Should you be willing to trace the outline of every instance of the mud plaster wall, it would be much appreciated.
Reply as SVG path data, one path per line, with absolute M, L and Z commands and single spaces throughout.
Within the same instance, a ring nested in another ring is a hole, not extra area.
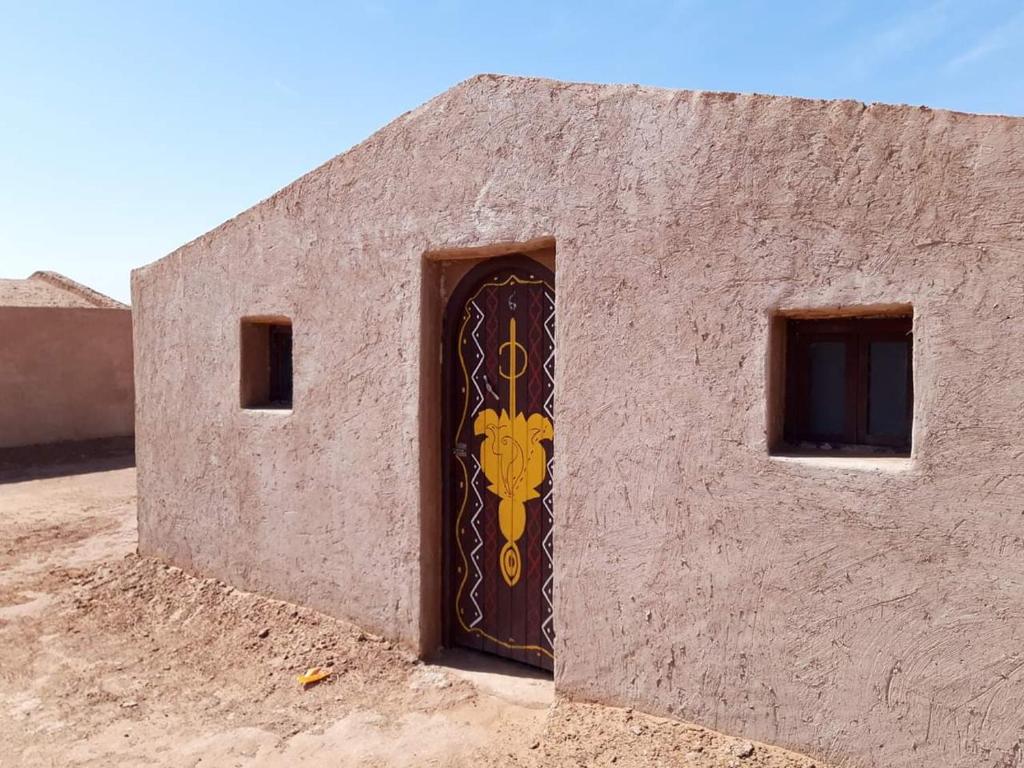
M 183 565 L 343 616 L 415 646 L 435 613 L 420 574 L 434 556 L 419 517 L 432 481 L 420 478 L 431 449 L 420 430 L 425 329 L 441 301 L 422 292 L 424 252 L 554 235 L 558 251 L 556 435 L 556 684 L 564 694 L 644 707 L 748 736 L 872 766 L 989 766 L 1019 759 L 1024 721 L 1024 345 L 1024 121 L 909 108 L 480 77 L 442 95 L 223 226 L 133 276 L 137 349 L 140 548 Z M 772 311 L 906 302 L 915 308 L 915 411 L 913 459 L 887 464 L 799 462 L 768 456 L 766 383 Z M 294 320 L 295 412 L 245 412 L 238 407 L 238 318 L 250 314 L 284 314 Z
M 0 448 L 130 435 L 133 431 L 134 413 L 132 322 L 130 311 L 121 309 L 36 307 L 24 308 L 0 307 Z

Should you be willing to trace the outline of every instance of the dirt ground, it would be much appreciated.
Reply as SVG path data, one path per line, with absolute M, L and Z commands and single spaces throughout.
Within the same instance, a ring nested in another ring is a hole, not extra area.
M 469 654 L 454 654 L 441 665 L 419 663 L 411 654 L 350 625 L 289 604 L 239 591 L 214 580 L 199 578 L 135 554 L 135 473 L 130 468 L 0 484 L 0 766 L 143 766 L 272 768 L 276 766 L 500 766 L 507 768 L 546 766 L 644 766 L 808 768 L 816 762 L 796 754 L 632 711 L 556 700 L 550 680 L 525 668 Z M 332 676 L 304 691 L 295 677 L 314 664 L 331 668 Z

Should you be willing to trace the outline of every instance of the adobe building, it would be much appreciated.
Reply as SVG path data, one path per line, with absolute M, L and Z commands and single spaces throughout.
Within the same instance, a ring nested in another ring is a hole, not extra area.
M 1024 745 L 1024 120 L 917 108 L 480 76 L 456 86 L 213 231 L 132 275 L 137 358 L 140 551 L 347 619 L 429 654 L 445 645 L 463 645 L 552 669 L 561 694 L 646 709 L 862 767 L 1016 765 Z
M 132 436 L 134 429 L 134 392 L 131 308 L 54 272 L 39 271 L 25 279 L 0 279 L 0 449 Z

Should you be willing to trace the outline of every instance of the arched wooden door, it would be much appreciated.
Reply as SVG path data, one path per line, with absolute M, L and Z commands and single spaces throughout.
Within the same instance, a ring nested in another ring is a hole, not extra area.
M 461 280 L 447 307 L 445 322 L 445 585 L 446 643 L 489 652 L 550 670 L 553 666 L 553 531 L 552 478 L 554 419 L 554 341 L 555 299 L 553 274 L 527 257 L 509 257 L 482 263 Z

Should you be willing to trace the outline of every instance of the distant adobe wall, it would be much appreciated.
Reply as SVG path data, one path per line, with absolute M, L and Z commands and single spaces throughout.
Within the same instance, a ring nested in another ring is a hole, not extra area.
M 134 395 L 131 311 L 124 309 L 45 307 L 0 307 L 0 448 L 132 435 L 134 428 Z
M 212 232 L 133 275 L 137 349 L 140 550 L 188 567 L 345 617 L 428 652 L 439 612 L 436 499 L 438 436 L 420 427 L 436 417 L 437 336 L 429 331 L 443 307 L 423 255 L 439 249 L 555 237 L 557 298 L 554 492 L 556 687 L 564 694 L 645 708 L 860 766 L 978 768 L 1020 763 L 1024 725 L 1024 120 L 901 107 L 482 77 L 456 87 Z M 914 456 L 890 464 L 787 460 L 768 455 L 768 359 L 773 311 L 892 304 L 914 305 Z M 239 319 L 251 315 L 285 315 L 294 323 L 294 410 L 260 413 L 239 408 Z

